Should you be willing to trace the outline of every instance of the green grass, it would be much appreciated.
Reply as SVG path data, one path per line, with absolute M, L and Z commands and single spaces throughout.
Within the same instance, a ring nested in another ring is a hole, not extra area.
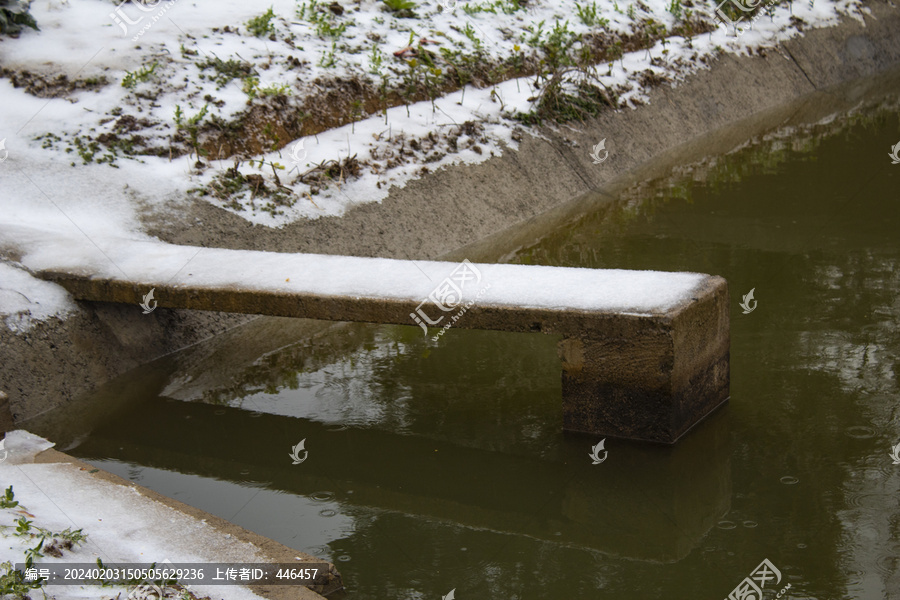
M 217 88 L 221 89 L 231 81 L 235 79 L 244 79 L 250 76 L 258 76 L 258 74 L 251 64 L 245 61 L 234 59 L 223 60 L 217 57 L 213 57 L 197 64 L 198 68 L 202 71 L 212 68 L 215 73 L 211 79 L 217 84 Z M 201 72 L 201 79 L 206 76 Z
M 494 1 L 480 3 L 470 2 L 464 2 L 462 5 L 462 10 L 471 16 L 479 13 L 504 14 L 512 14 L 527 7 L 519 0 L 492 0 Z
M 0 34 L 6 34 L 14 36 L 18 36 L 24 27 L 29 27 L 35 30 L 40 30 L 36 21 L 29 11 L 29 3 L 16 0 L 0 0 Z
M 81 529 L 75 530 L 67 529 L 61 532 L 57 532 L 35 525 L 33 521 L 21 516 L 16 521 L 14 536 L 33 539 L 39 538 L 37 545 L 24 549 L 24 562 L 26 570 L 32 567 L 34 561 L 48 554 L 57 558 L 62 557 L 62 550 L 70 550 L 76 545 L 84 542 L 88 538 Z M 24 571 L 14 569 L 11 561 L 0 563 L 0 598 L 10 598 L 21 599 L 30 598 L 29 593 L 39 588 L 46 599 L 47 595 L 42 588 L 45 582 L 42 578 L 32 581 L 26 581 Z M 9 486 L 0 498 L 0 509 L 24 508 L 14 497 L 13 487 Z M 1 526 L 0 530 L 8 530 L 12 526 Z
M 155 73 L 158 63 L 154 62 L 150 67 L 144 66 L 133 72 L 127 70 L 121 86 L 130 89 L 134 89 L 139 82 L 147 82 Z
M 313 25 L 318 36 L 324 38 L 330 38 L 339 39 L 346 31 L 348 26 L 347 22 L 338 22 L 338 17 L 326 7 L 320 6 L 317 0 L 310 0 L 310 2 L 304 2 L 297 11 L 298 18 L 306 21 Z
M 264 87 L 260 87 L 258 77 L 251 77 L 244 78 L 243 90 L 251 100 L 259 97 L 282 96 L 287 96 L 292 94 L 290 84 L 274 83 Z
M 597 26 L 606 28 L 609 24 L 609 20 L 600 16 L 599 17 L 598 8 L 595 1 L 590 4 L 584 4 L 576 3 L 576 11 L 580 21 L 586 26 L 591 27 Z
M 267 35 L 275 33 L 275 27 L 272 22 L 276 15 L 275 14 L 271 6 L 266 12 L 247 21 L 246 25 L 247 31 L 256 37 L 263 37 Z
M 411 0 L 381 0 L 386 8 L 391 12 L 400 17 L 414 18 L 416 16 L 413 12 L 416 7 L 416 3 Z

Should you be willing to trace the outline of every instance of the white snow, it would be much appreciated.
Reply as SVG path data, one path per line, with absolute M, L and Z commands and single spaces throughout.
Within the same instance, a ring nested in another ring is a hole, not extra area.
M 461 290 L 463 302 L 477 298 L 478 306 L 517 306 L 564 310 L 568 309 L 646 314 L 662 312 L 687 299 L 708 276 L 692 273 L 592 269 L 525 265 L 459 263 L 233 250 L 172 245 L 153 241 L 141 242 L 105 237 L 92 244 L 70 240 L 54 243 L 35 240 L 19 248 L 24 251 L 22 263 L 34 271 L 92 273 L 95 277 L 130 281 L 147 290 L 164 285 L 211 289 L 241 289 L 356 298 L 386 298 L 421 301 L 450 277 Z
M 254 545 L 239 540 L 212 527 L 204 521 L 176 510 L 140 494 L 136 489 L 105 481 L 70 463 L 33 463 L 34 454 L 53 445 L 25 431 L 8 432 L 4 441 L 9 457 L 0 463 L 0 493 L 11 485 L 20 507 L 0 510 L 0 525 L 14 527 L 16 518 L 25 516 L 38 526 L 55 531 L 82 529 L 88 536 L 85 543 L 65 552 L 62 558 L 46 556 L 37 560 L 42 563 L 95 563 L 98 557 L 105 563 L 163 563 L 164 559 L 176 563 L 260 563 L 269 561 Z M 114 588 L 105 589 L 95 586 L 47 585 L 44 589 L 58 600 L 113 597 L 124 590 Z M 225 598 L 229 600 L 256 600 L 261 598 L 242 585 L 212 586 L 192 585 L 191 589 L 198 597 Z M 0 561 L 23 562 L 24 550 L 37 542 L 14 534 L 9 529 L 0 531 Z
M 24 430 L 15 430 L 6 433 L 3 441 L 3 446 L 0 450 L 0 464 L 11 465 L 25 464 L 34 462 L 34 456 L 40 452 L 54 446 L 55 444 L 29 432 Z
M 0 262 L 0 315 L 5 315 L 5 324 L 12 331 L 28 331 L 35 321 L 42 321 L 54 316 L 62 317 L 78 309 L 65 290 L 59 286 L 36 278 L 26 271 L 11 264 Z
M 112 131 L 115 111 L 154 123 L 140 133 L 164 149 L 174 132 L 175 107 L 179 105 L 187 116 L 197 114 L 211 96 L 210 115 L 229 120 L 248 107 L 240 78 L 219 89 L 197 63 L 210 58 L 247 60 L 257 69 L 261 85 L 288 84 L 296 98 L 319 93 L 316 78 L 360 79 L 377 85 L 380 73 L 399 79 L 408 65 L 392 56 L 413 38 L 440 42 L 427 47 L 472 53 L 476 40 L 483 45 L 485 60 L 501 60 L 528 49 L 523 30 L 544 23 L 545 34 L 558 20 L 575 33 L 597 31 L 578 20 L 575 0 L 530 0 L 527 11 L 466 14 L 464 7 L 487 6 L 489 2 L 456 3 L 455 11 L 439 12 L 437 2 L 418 1 L 415 19 L 398 18 L 373 0 L 345 3 L 346 14 L 335 22 L 347 23 L 333 66 L 327 65 L 332 39 L 318 35 L 309 19 L 297 14 L 301 2 L 276 0 L 263 4 L 229 0 L 158 0 L 141 9 L 125 2 L 118 15 L 139 23 L 121 29 L 111 16 L 117 6 L 108 0 L 34 0 L 31 9 L 42 31 L 25 30 L 19 38 L 0 37 L 4 68 L 37 74 L 49 81 L 64 73 L 70 80 L 106 77 L 109 83 L 94 90 L 79 90 L 60 98 L 36 97 L 0 78 L 0 248 L 36 241 L 63 243 L 105 245 L 115 238 L 148 243 L 139 216 L 148 209 L 177 217 L 190 189 L 205 186 L 233 163 L 218 160 L 202 174 L 193 167 L 196 157 L 119 156 L 114 165 L 83 162 L 71 146 L 77 137 Z M 535 93 L 533 78 L 520 78 L 480 90 L 471 85 L 433 101 L 392 108 L 349 125 L 290 142 L 280 151 L 250 158 L 283 164 L 282 178 L 297 198 L 295 205 L 267 213 L 245 193 L 232 206 L 217 199 L 208 200 L 252 222 L 271 227 L 327 215 L 339 216 L 355 205 L 384 200 L 392 186 L 401 186 L 421 175 L 423 165 L 432 170 L 459 163 L 478 163 L 504 151 L 517 151 L 513 130 L 536 134 L 511 120 L 513 113 L 531 110 Z M 739 37 L 722 27 L 688 41 L 676 36 L 597 68 L 597 77 L 631 107 L 648 99 L 637 80 L 645 70 L 671 78 L 675 84 L 722 52 L 745 54 L 798 34 L 791 16 L 803 19 L 806 28 L 832 26 L 844 15 L 860 18 L 857 0 L 811 0 L 773 9 Z M 24 331 L 32 320 L 65 314 L 73 306 L 59 287 L 33 282 L 7 264 L 0 272 L 0 310 L 8 327 Z M 645 0 L 642 7 L 623 0 L 596 0 L 597 13 L 608 20 L 608 32 L 631 32 L 637 19 L 652 19 L 670 29 L 676 24 L 669 0 Z M 470 120 L 484 127 L 477 139 L 462 135 L 457 151 L 438 157 L 417 152 L 412 160 L 387 169 L 377 163 L 395 152 L 399 140 L 409 143 L 435 133 L 445 133 Z M 353 154 L 364 164 L 360 177 L 332 185 L 311 196 L 312 184 L 290 180 L 295 175 L 325 160 L 340 160 Z M 277 40 L 249 35 L 245 23 L 272 5 Z M 128 89 L 119 85 L 126 73 L 149 67 L 158 62 L 156 78 Z M 270 166 L 252 167 L 245 162 L 241 171 L 272 178 Z M 714 6 L 696 3 L 693 11 L 710 17 Z M 377 66 L 371 47 L 383 54 L 383 65 Z M 286 56 L 301 62 L 302 68 L 289 67 Z

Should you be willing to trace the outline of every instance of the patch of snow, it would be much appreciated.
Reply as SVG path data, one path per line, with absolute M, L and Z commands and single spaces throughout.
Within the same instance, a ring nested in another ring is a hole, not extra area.
M 66 551 L 62 558 L 46 556 L 38 560 L 42 563 L 95 563 L 98 557 L 105 563 L 162 563 L 167 559 L 173 563 L 269 562 L 256 546 L 223 533 L 202 521 L 149 498 L 132 488 L 106 481 L 70 463 L 19 464 L 9 459 L 0 463 L 0 483 L 4 489 L 11 485 L 20 508 L 0 510 L 0 525 L 15 527 L 15 519 L 22 515 L 21 510 L 38 526 L 55 531 L 81 529 L 89 537 L 84 544 Z M 45 590 L 58 600 L 85 598 L 115 597 L 119 590 L 112 591 L 95 586 L 47 586 Z M 214 586 L 192 585 L 191 589 L 196 595 L 233 600 L 259 600 L 259 596 L 242 586 Z M 23 430 L 7 433 L 6 446 L 17 450 L 9 457 L 35 453 L 39 448 L 53 445 Z M 35 543 L 24 536 L 13 536 L 3 533 L 0 545 L 0 561 L 23 562 L 24 551 Z
M 42 321 L 55 316 L 62 317 L 77 310 L 77 306 L 66 291 L 59 285 L 38 279 L 22 268 L 0 261 L 0 315 L 9 329 L 16 332 L 28 331 L 36 321 Z
M 11 465 L 30 463 L 34 463 L 34 457 L 39 453 L 54 446 L 55 444 L 45 439 L 24 430 L 14 430 L 6 433 L 3 442 L 3 448 L 7 454 L 0 453 L 3 457 L 2 464 Z
M 662 312 L 687 299 L 708 276 L 694 273 L 594 269 L 506 264 L 461 264 L 433 261 L 419 261 L 308 254 L 294 254 L 181 246 L 156 242 L 141 242 L 105 237 L 95 245 L 71 242 L 48 243 L 43 241 L 20 247 L 23 263 L 35 271 L 90 273 L 97 277 L 131 281 L 147 290 L 164 285 L 214 289 L 244 289 L 327 296 L 423 300 L 440 284 L 451 278 L 462 291 L 462 301 L 477 299 L 479 306 L 521 306 L 555 310 L 618 311 L 646 314 Z

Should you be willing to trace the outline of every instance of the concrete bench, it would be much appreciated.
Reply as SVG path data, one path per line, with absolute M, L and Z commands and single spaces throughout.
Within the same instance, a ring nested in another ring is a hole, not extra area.
M 565 430 L 671 444 L 729 397 L 729 314 L 727 284 L 723 278 L 702 274 L 419 261 L 198 248 L 151 242 L 123 241 L 93 253 L 33 252 L 22 261 L 45 279 L 58 282 L 79 300 L 138 304 L 153 290 L 146 307 L 163 307 L 332 320 L 420 326 L 425 337 L 438 341 L 449 327 L 547 333 L 561 336 L 563 426 Z

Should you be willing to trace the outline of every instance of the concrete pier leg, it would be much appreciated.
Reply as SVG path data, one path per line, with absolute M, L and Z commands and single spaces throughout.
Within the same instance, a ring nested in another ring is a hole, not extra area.
M 14 425 L 12 413 L 10 408 L 8 396 L 4 392 L 0 391 L 0 436 L 5 433 L 14 429 Z
M 718 277 L 714 283 L 689 303 L 668 314 L 650 317 L 617 318 L 617 322 L 603 324 L 604 335 L 588 332 L 582 337 L 567 337 L 560 342 L 559 349 L 562 365 L 563 429 L 572 431 L 672 444 L 693 426 L 729 398 L 729 314 L 727 283 Z

